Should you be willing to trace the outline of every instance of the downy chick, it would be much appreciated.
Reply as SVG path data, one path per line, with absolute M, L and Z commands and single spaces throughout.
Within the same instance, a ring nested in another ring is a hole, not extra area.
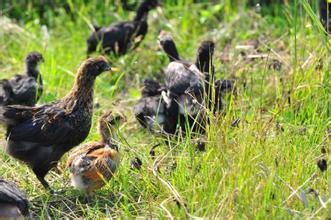
M 31 52 L 26 56 L 25 61 L 25 73 L 22 75 L 16 74 L 13 78 L 0 80 L 0 105 L 12 105 L 17 104 L 29 106 L 34 106 L 41 96 L 43 91 L 43 83 L 39 69 L 39 65 L 44 61 L 43 57 L 40 53 L 36 52 Z
M 119 164 L 120 158 L 117 141 L 116 128 L 123 119 L 123 116 L 119 115 L 115 115 L 111 112 L 107 112 L 99 119 L 99 132 L 101 136 L 101 140 L 98 142 L 90 142 L 77 147 L 70 155 L 67 164 L 69 168 L 70 172 L 71 184 L 76 188 L 82 190 L 86 193 L 88 200 L 94 191 L 102 187 L 111 179 Z
M 200 71 L 196 64 L 180 59 L 174 42 L 170 35 L 162 31 L 159 36 L 159 42 L 161 47 L 168 56 L 170 62 L 164 70 L 165 76 L 165 85 L 167 90 L 162 92 L 162 97 L 166 105 L 166 109 L 174 109 L 173 113 L 178 113 L 172 115 L 177 118 L 179 113 L 179 120 L 177 123 L 181 125 L 180 127 L 184 127 L 188 120 L 190 126 L 197 124 L 196 121 L 200 121 L 201 115 L 203 112 L 204 108 L 203 104 L 204 94 L 205 73 Z M 198 56 L 205 51 L 203 50 L 198 50 Z M 201 66 L 201 68 L 205 68 L 205 66 Z M 203 53 L 208 55 L 210 53 Z
M 2 179 L 0 179 L 0 219 L 22 219 L 29 214 L 29 204 L 28 200 L 26 196 L 14 183 L 6 181 Z
M 135 105 L 133 111 L 134 109 L 135 116 L 139 123 L 145 128 L 149 131 L 153 133 L 163 133 L 174 134 L 176 129 L 177 117 L 177 112 L 170 109 L 166 109 L 165 103 L 162 98 L 161 93 L 166 89 L 158 83 L 156 80 L 150 79 L 144 79 L 144 86 L 141 92 L 142 97 L 138 101 Z

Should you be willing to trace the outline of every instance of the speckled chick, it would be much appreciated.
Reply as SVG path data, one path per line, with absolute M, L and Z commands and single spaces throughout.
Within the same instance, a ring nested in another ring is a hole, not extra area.
M 69 168 L 70 172 L 71 184 L 76 188 L 85 192 L 88 200 L 94 191 L 104 186 L 112 177 L 119 166 L 120 158 L 117 141 L 116 128 L 120 122 L 124 121 L 124 117 L 121 115 L 116 115 L 111 112 L 107 112 L 99 119 L 99 132 L 101 136 L 101 140 L 98 142 L 90 142 L 82 145 L 73 150 L 69 157 L 67 164 Z

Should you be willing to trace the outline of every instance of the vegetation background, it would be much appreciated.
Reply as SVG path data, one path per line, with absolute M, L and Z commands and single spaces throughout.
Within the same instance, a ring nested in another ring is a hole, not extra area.
M 160 8 L 151 12 L 149 18 L 149 31 L 145 40 L 138 49 L 118 59 L 111 58 L 113 63 L 121 71 L 103 75 L 97 82 L 94 101 L 101 106 L 95 110 L 94 123 L 87 141 L 99 139 L 95 123 L 104 110 L 122 111 L 127 117 L 127 121 L 120 126 L 122 159 L 120 168 L 113 179 L 97 193 L 92 204 L 85 204 L 83 194 L 70 187 L 65 155 L 59 167 L 61 173 L 51 172 L 47 177 L 54 189 L 63 191 L 55 195 L 51 195 L 43 189 L 33 174 L 27 167 L 0 151 L 0 177 L 14 181 L 25 190 L 31 201 L 32 216 L 44 218 L 83 218 L 90 219 L 121 216 L 132 217 L 186 218 L 199 217 L 218 219 L 323 218 L 331 217 L 330 171 L 321 172 L 315 163 L 324 157 L 330 164 L 331 109 L 330 40 L 324 32 L 318 18 L 318 0 L 297 0 L 278 2 L 259 8 L 248 6 L 244 1 L 224 0 L 204 1 L 182 0 L 175 1 L 165 0 Z M 24 0 L 0 0 L 0 78 L 7 78 L 23 71 L 23 59 L 28 52 L 36 50 L 43 53 L 46 62 L 40 67 L 45 85 L 44 93 L 39 103 L 45 103 L 63 97 L 70 89 L 78 66 L 85 58 L 85 41 L 90 32 L 89 24 L 107 25 L 113 22 L 130 19 L 135 12 L 124 10 L 120 0 L 46 0 L 42 1 Z M 158 47 L 157 36 L 161 29 L 173 34 L 182 58 L 194 60 L 197 47 L 202 40 L 211 39 L 216 42 L 215 64 L 218 78 L 228 78 L 236 80 L 236 94 L 224 96 L 225 107 L 221 115 L 210 116 L 211 123 L 208 129 L 206 152 L 199 152 L 194 141 L 183 137 L 173 138 L 166 144 L 161 137 L 156 137 L 143 130 L 134 119 L 132 107 L 139 98 L 142 80 L 147 77 L 163 78 L 161 70 L 169 60 Z M 141 170 L 131 170 L 129 161 L 138 156 L 143 162 Z M 162 143 L 156 150 L 154 158 L 148 152 L 156 143 Z M 129 8 L 135 8 L 137 1 L 128 1 Z M 4 139 L 3 128 L 0 137 Z

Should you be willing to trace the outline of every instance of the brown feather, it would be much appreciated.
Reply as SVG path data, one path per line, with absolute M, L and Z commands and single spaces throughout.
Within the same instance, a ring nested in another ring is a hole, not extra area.
M 116 146 L 112 143 L 112 138 L 113 133 L 108 130 L 114 130 L 114 120 L 118 120 L 119 116 L 114 118 L 111 112 L 108 112 L 101 117 L 99 121 L 99 132 L 102 138 L 101 138 L 100 142 L 90 142 L 86 144 L 82 145 L 73 151 L 70 155 L 67 163 L 69 168 L 70 168 L 72 181 L 73 185 L 86 191 L 88 194 L 95 190 L 104 186 L 106 182 L 110 180 L 117 168 L 120 161 L 120 155 L 118 151 Z M 113 144 L 110 147 L 109 144 Z

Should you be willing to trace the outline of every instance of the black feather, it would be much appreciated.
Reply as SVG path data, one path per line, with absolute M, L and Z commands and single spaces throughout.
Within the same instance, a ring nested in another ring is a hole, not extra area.
M 136 16 L 133 21 L 129 21 L 116 23 L 106 27 L 94 27 L 95 31 L 91 34 L 87 40 L 87 55 L 88 55 L 96 51 L 99 44 L 100 44 L 102 52 L 107 54 L 111 53 L 118 56 L 123 55 L 128 52 L 129 49 L 134 49 L 139 46 L 140 43 L 144 38 L 148 30 L 147 17 L 149 11 L 157 6 L 158 4 L 157 0 L 144 0 L 138 8 Z
M 16 206 L 20 210 L 21 214 L 25 216 L 29 214 L 29 203 L 27 198 L 25 194 L 17 188 L 17 186 L 13 183 L 0 179 L 0 204 L 7 204 Z M 7 211 L 5 210 L 1 210 L 1 205 L 0 208 L 0 213 L 3 211 Z M 18 217 L 16 216 L 11 216 L 14 217 Z M 2 217 L 1 214 L 0 217 Z
M 36 52 L 32 52 L 27 55 L 25 60 L 26 72 L 22 75 L 17 75 L 11 79 L 4 79 L 0 81 L 0 105 L 13 105 L 18 104 L 30 106 L 34 106 L 41 96 L 43 91 L 43 82 L 40 73 L 38 69 L 38 65 L 43 62 L 43 58 L 41 54 Z

